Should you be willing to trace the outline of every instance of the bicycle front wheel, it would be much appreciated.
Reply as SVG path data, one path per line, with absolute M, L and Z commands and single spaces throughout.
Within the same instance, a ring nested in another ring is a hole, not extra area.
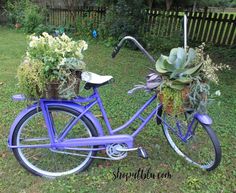
M 173 150 L 179 155 L 186 159 L 190 163 L 208 171 L 215 169 L 220 163 L 221 159 L 221 149 L 220 144 L 216 135 L 209 125 L 205 125 L 199 122 L 195 119 L 191 129 L 191 132 L 189 136 L 188 135 L 185 142 L 180 136 L 186 134 L 187 130 L 188 130 L 189 122 L 187 118 L 186 113 L 183 113 L 177 116 L 172 116 L 166 113 L 164 113 L 163 117 L 165 122 L 169 125 L 162 123 L 164 134 Z
M 90 149 L 87 151 L 67 149 L 59 148 L 61 149 L 49 148 L 14 148 L 13 152 L 16 158 L 21 165 L 30 172 L 36 175 L 44 177 L 52 178 L 60 176 L 67 175 L 80 172 L 84 170 L 91 164 L 92 158 L 97 152 L 90 150 L 94 146 L 84 146 L 81 148 L 86 148 Z M 48 136 L 48 132 L 41 109 L 39 108 L 31 111 L 22 118 L 17 125 L 13 134 L 13 145 L 19 146 L 20 145 L 27 145 L 50 144 L 50 141 Z M 76 118 L 80 113 L 71 108 L 66 107 L 58 105 L 60 106 L 49 106 L 49 112 L 52 123 L 55 129 L 54 133 L 56 139 L 64 128 Z M 65 139 L 84 138 L 95 136 L 98 136 L 97 131 L 89 119 L 84 116 L 82 116 L 81 120 L 76 124 L 68 134 Z

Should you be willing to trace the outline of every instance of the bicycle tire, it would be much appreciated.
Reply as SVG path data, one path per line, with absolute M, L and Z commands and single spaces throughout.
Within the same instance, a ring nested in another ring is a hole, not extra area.
M 170 128 L 163 123 L 162 124 L 163 131 L 166 138 L 169 144 L 174 151 L 179 155 L 192 164 L 197 166 L 205 170 L 209 171 L 213 170 L 220 164 L 221 160 L 221 148 L 220 143 L 215 133 L 211 127 L 210 125 L 206 125 L 201 123 L 197 120 L 195 118 L 195 124 L 196 122 L 197 126 L 201 126 L 201 128 L 196 128 L 193 136 L 190 137 L 188 142 L 184 142 L 178 137 L 176 135 Z M 203 156 L 209 156 L 207 155 L 212 156 L 212 160 L 208 163 L 206 165 L 203 161 Z M 211 142 L 211 151 L 207 150 L 207 146 L 206 141 L 208 137 L 209 143 L 210 144 Z M 198 137 L 200 141 L 200 143 L 198 144 L 194 144 L 192 148 L 187 146 L 193 145 L 192 144 Z M 168 114 L 164 113 L 164 120 L 166 120 L 166 116 L 170 116 Z M 197 152 L 197 150 L 197 145 L 201 148 Z M 198 157 L 199 154 L 199 161 L 194 160 Z M 199 136 L 200 137 L 196 136 L 197 131 Z M 195 155 L 189 155 L 193 152 Z M 204 145 L 200 147 L 201 143 Z M 167 124 L 171 124 L 168 121 Z M 206 149 L 206 152 L 202 152 L 205 151 Z
M 95 151 L 89 151 L 87 156 L 83 162 L 79 165 L 78 166 L 78 162 L 73 164 L 77 164 L 75 167 L 70 170 L 66 171 L 62 171 L 58 172 L 48 171 L 41 168 L 35 164 L 30 162 L 25 156 L 22 149 L 27 149 L 27 148 L 14 148 L 13 151 L 14 155 L 21 166 L 23 166 L 26 170 L 35 175 L 43 177 L 52 178 L 53 178 L 74 173 L 78 173 L 83 171 L 87 169 L 89 167 L 93 160 L 90 156 L 95 156 L 97 152 Z M 24 136 L 21 135 L 26 123 L 34 118 L 37 114 L 42 114 L 42 112 L 40 108 L 36 109 L 34 109 L 28 113 L 20 120 L 15 129 L 13 133 L 13 145 L 19 145 L 19 142 L 23 139 L 19 138 Z M 70 115 L 75 117 L 79 116 L 80 113 L 74 109 L 58 105 L 56 106 L 49 106 L 49 110 L 51 117 L 54 110 L 58 117 L 58 114 L 62 112 Z M 87 117 L 83 116 L 82 115 L 81 120 L 82 124 L 84 124 L 90 137 L 94 137 L 98 136 L 97 130 L 96 129 L 92 123 Z M 52 153 L 55 159 L 56 155 L 58 158 L 63 156 L 59 155 L 59 156 L 55 154 L 55 152 L 51 151 L 50 148 L 49 148 L 45 150 L 45 148 L 28 148 L 28 150 L 28 151 L 36 149 L 41 149 L 45 151 L 47 150 L 48 152 L 47 153 Z M 70 154 L 69 156 L 64 156 L 66 157 L 64 163 L 68 163 L 72 160 L 70 156 L 70 160 L 69 158 Z M 50 160 L 47 162 L 46 160 L 46 166 L 44 167 L 48 167 L 47 164 L 52 164 L 54 163 L 49 163 L 56 160 Z M 42 135 L 42 133 L 47 133 L 41 129 L 37 135 Z M 37 125 L 40 121 L 41 120 L 37 120 Z M 50 154 L 51 155 L 47 157 L 49 158 L 53 156 Z M 61 119 L 65 119 L 63 115 Z M 30 133 L 36 133 L 36 131 L 34 131 Z M 35 141 L 30 140 L 34 143 Z M 55 119 L 54 121 L 53 119 L 54 123 L 55 125 Z M 45 130 L 47 130 L 45 125 Z M 25 130 L 27 132 L 28 132 L 26 128 Z M 45 160 L 45 155 L 43 157 Z M 55 162 L 54 165 L 57 164 Z M 94 146 L 90 147 L 93 148 Z M 60 166 L 55 166 L 58 167 Z

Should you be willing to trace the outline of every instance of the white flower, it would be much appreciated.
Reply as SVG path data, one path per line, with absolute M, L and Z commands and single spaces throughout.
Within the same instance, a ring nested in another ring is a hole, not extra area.
M 217 90 L 215 93 L 216 96 L 220 96 L 221 94 L 220 90 Z
M 79 43 L 79 47 L 84 50 L 87 50 L 88 46 L 88 44 L 83 40 L 82 39 Z
M 64 41 L 70 41 L 71 39 L 64 33 L 63 33 L 60 38 Z
M 45 37 L 49 37 L 50 36 L 47 32 L 43 32 L 42 35 Z

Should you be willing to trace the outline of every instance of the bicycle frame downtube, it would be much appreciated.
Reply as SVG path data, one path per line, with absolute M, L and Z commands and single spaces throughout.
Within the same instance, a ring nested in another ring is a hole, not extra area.
M 145 109 L 156 99 L 156 95 L 153 95 L 138 111 L 134 114 L 132 118 L 123 125 L 113 130 L 112 129 L 112 134 L 114 134 L 126 128 L 131 124 L 132 124 L 134 120 L 136 120 Z M 148 122 L 154 115 L 156 113 L 157 109 L 154 109 L 149 115 L 146 119 L 141 118 L 143 122 L 140 126 L 132 135 L 133 137 L 137 135 L 144 127 Z

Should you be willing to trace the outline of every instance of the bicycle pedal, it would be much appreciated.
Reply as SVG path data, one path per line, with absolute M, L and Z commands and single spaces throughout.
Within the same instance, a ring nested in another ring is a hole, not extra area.
M 148 155 L 145 149 L 141 147 L 139 147 L 138 150 L 138 156 L 144 159 L 147 159 L 148 157 Z

